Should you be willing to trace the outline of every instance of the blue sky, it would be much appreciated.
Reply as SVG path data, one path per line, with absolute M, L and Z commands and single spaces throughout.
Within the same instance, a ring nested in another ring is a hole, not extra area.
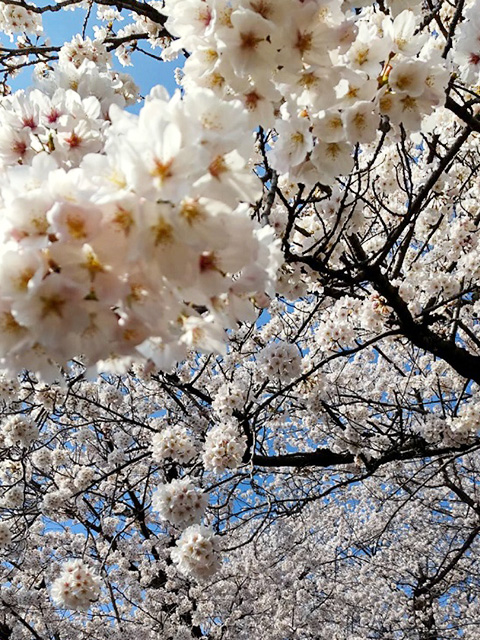
M 161 62 L 136 51 L 132 56 L 133 66 L 123 68 L 114 55 L 112 56 L 114 69 L 131 74 L 134 80 L 139 87 L 142 96 L 146 95 L 155 84 L 163 84 L 171 93 L 175 90 L 174 69 L 184 64 L 181 58 L 172 62 Z M 45 34 L 51 40 L 50 45 L 60 45 L 70 40 L 76 34 L 81 32 L 84 19 L 86 13 L 84 9 L 78 9 L 74 11 L 62 11 L 52 14 L 44 14 L 43 19 Z M 32 73 L 31 67 L 20 74 L 10 85 L 13 90 L 30 86 Z M 92 17 L 88 24 L 86 35 L 93 38 L 93 26 L 99 23 Z M 157 55 L 161 53 L 160 49 L 151 50 L 147 42 L 142 40 L 140 47 Z M 6 47 L 12 47 L 12 43 L 4 35 L 0 40 Z M 125 12 L 125 25 L 129 22 L 128 16 Z M 138 111 L 141 105 L 137 105 L 133 110 Z

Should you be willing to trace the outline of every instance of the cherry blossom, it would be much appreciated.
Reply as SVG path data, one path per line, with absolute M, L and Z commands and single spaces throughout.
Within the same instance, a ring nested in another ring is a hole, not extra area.
M 60 576 L 54 582 L 51 590 L 52 598 L 57 605 L 70 609 L 77 610 L 88 609 L 92 601 L 97 599 L 100 589 L 100 580 L 81 560 L 74 560 L 62 565 Z

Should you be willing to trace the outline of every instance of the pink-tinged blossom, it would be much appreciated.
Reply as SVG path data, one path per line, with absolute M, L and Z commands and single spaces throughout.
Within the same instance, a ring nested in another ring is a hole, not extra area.
M 281 173 L 286 173 L 290 167 L 294 167 L 303 161 L 308 153 L 312 150 L 314 145 L 312 135 L 310 131 L 310 121 L 306 118 L 293 118 L 290 120 L 277 120 L 275 126 L 278 136 L 272 151 L 269 154 L 269 159 L 273 167 Z
M 465 82 L 471 84 L 478 84 L 480 72 L 480 21 L 478 13 L 478 2 L 475 2 L 466 12 L 466 19 L 460 25 L 457 31 L 452 52 L 452 57 L 454 62 L 459 68 L 461 79 Z
M 244 435 L 240 433 L 239 428 L 234 424 L 223 423 L 215 426 L 209 431 L 205 440 L 203 456 L 202 457 L 205 468 L 219 474 L 227 470 L 237 468 L 241 463 L 246 447 L 246 440 Z
M 57 606 L 75 611 L 85 611 L 89 609 L 93 603 L 99 598 L 101 586 L 101 581 L 99 576 L 95 574 L 93 570 L 81 560 L 72 560 L 62 565 L 60 576 L 52 583 L 51 592 L 52 599 Z
M 234 71 L 239 76 L 249 73 L 255 75 L 262 73 L 275 55 L 276 51 L 274 44 L 276 29 L 272 23 L 264 19 L 261 15 L 247 9 L 240 8 L 231 14 L 231 28 L 223 30 L 219 36 L 219 51 L 228 52 L 228 57 Z
M 3 550 L 9 547 L 12 539 L 12 534 L 10 528 L 6 522 L 0 522 L 0 550 Z
M 27 448 L 38 438 L 39 434 L 38 428 L 32 419 L 19 415 L 13 415 L 4 420 L 0 427 L 0 433 L 3 437 L 4 441 L 7 446 L 19 446 Z
M 189 463 L 196 454 L 194 443 L 187 430 L 183 427 L 179 425 L 164 425 L 161 430 L 153 435 L 152 440 L 152 457 L 155 461 L 160 463 L 169 458 L 182 464 Z
M 171 554 L 172 559 L 181 573 L 188 575 L 198 580 L 203 580 L 215 574 L 219 567 L 220 561 L 219 542 L 212 529 L 198 524 L 194 524 L 186 529 L 182 534 Z
M 198 489 L 188 478 L 173 479 L 169 484 L 162 484 L 157 487 L 152 496 L 152 508 L 159 513 L 160 518 L 166 520 L 172 524 L 184 528 L 196 523 L 200 523 L 208 503 L 208 498 L 206 494 Z

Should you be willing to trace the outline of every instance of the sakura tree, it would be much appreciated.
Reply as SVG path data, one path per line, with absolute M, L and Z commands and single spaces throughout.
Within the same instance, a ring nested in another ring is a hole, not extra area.
M 0 639 L 5 640 L 235 639 L 261 640 L 477 640 L 480 635 L 480 458 L 480 259 L 479 230 L 480 140 L 480 2 L 476 0 L 152 0 L 61 0 L 52 4 L 1 0 L 0 197 Z M 78 31 L 64 44 L 45 32 L 48 18 L 68 11 L 78 18 Z M 140 53 L 155 61 L 159 72 L 147 97 L 139 96 L 134 63 Z M 174 95 L 161 86 L 165 61 L 178 60 Z M 16 74 L 32 72 L 31 89 L 13 90 Z

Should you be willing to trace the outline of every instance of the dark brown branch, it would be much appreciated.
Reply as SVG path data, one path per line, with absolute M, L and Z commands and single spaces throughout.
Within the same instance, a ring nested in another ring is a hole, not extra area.
M 162 15 L 159 11 L 149 4 L 135 0 L 95 0 L 96 4 L 115 7 L 119 10 L 126 9 L 131 11 L 141 16 L 147 17 L 153 22 L 162 26 L 166 21 L 166 16 Z M 33 13 L 40 14 L 59 11 L 66 7 L 81 3 L 80 0 L 64 0 L 55 4 L 40 6 L 40 7 L 22 0 L 0 0 L 3 5 L 11 5 L 21 7 Z
M 480 133 L 480 121 L 477 117 L 472 115 L 466 107 L 461 105 L 454 100 L 449 95 L 445 102 L 445 107 L 451 111 L 464 122 L 473 130 Z
M 275 456 L 267 456 L 254 454 L 251 461 L 255 467 L 291 467 L 295 468 L 314 467 L 328 467 L 340 465 L 351 464 L 355 462 L 355 456 L 350 453 L 336 453 L 324 447 L 312 452 L 286 454 Z M 446 447 L 428 448 L 422 439 L 418 438 L 410 447 L 402 449 L 398 448 L 388 452 L 376 460 L 372 460 L 365 465 L 372 472 L 384 465 L 391 462 L 440 457 L 448 455 L 455 455 L 463 453 L 470 449 L 473 445 L 460 445 L 456 447 Z
M 405 301 L 401 298 L 397 287 L 393 286 L 378 266 L 367 264 L 367 257 L 358 238 L 352 235 L 349 239 L 357 258 L 363 265 L 363 274 L 372 284 L 378 293 L 384 297 L 390 307 L 394 310 L 398 324 L 404 336 L 408 338 L 414 345 L 445 361 L 462 376 L 480 384 L 480 356 L 474 355 L 451 341 L 443 338 L 435 333 L 424 323 L 419 323 L 415 321 Z
M 254 466 L 271 467 L 292 467 L 296 468 L 313 467 L 326 467 L 344 464 L 351 464 L 355 461 L 353 454 L 338 454 L 333 452 L 328 449 L 318 449 L 313 452 L 285 454 L 276 456 L 266 456 L 255 454 L 252 457 L 252 462 Z

